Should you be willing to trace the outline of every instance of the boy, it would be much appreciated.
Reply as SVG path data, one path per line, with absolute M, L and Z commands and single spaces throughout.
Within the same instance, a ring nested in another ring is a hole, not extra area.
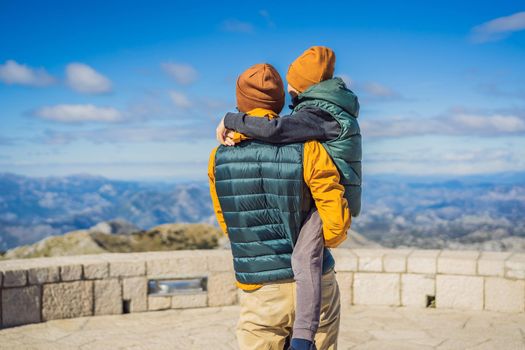
M 293 107 L 292 116 L 279 118 L 252 118 L 243 113 L 228 113 L 217 129 L 218 140 L 225 145 L 233 145 L 240 135 L 226 130 L 234 130 L 250 137 L 272 143 L 302 142 L 313 139 L 320 140 L 336 164 L 341 176 L 341 183 L 345 188 L 345 194 L 352 216 L 356 216 L 360 213 L 361 201 L 361 137 L 358 122 L 359 104 L 356 96 L 348 89 L 340 78 L 333 78 L 335 55 L 330 48 L 316 46 L 308 49 L 290 65 L 287 76 L 288 90 L 292 97 Z M 312 307 L 301 300 L 309 300 L 302 295 L 304 293 L 316 295 L 317 276 L 312 286 L 311 277 L 318 273 L 318 269 L 312 268 L 308 259 L 291 259 L 297 285 L 297 301 L 296 320 L 293 331 L 292 348 L 307 348 L 313 340 L 319 317 L 318 308 L 314 302 Z M 318 216 L 315 212 L 302 228 L 308 228 L 307 232 L 311 233 L 316 228 L 321 230 Z M 306 244 L 307 252 L 300 256 L 314 258 L 319 249 Z M 313 241 L 302 230 L 298 238 Z M 320 231 L 317 236 L 322 237 Z

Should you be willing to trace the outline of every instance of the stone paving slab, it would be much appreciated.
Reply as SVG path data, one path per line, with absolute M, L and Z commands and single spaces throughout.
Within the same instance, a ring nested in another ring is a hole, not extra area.
M 120 315 L 109 315 L 50 321 L 0 330 L 0 349 L 138 349 L 237 349 L 235 337 L 235 327 L 239 311 L 239 306 L 176 310 L 171 310 Z M 513 314 L 482 311 L 466 311 L 412 308 L 406 307 L 353 306 L 343 309 L 339 349 L 417 350 L 435 349 L 439 350 L 454 349 L 490 350 L 525 349 L 525 314 Z

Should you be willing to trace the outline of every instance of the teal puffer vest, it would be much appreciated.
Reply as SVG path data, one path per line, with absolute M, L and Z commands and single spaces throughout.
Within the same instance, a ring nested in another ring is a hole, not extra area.
M 303 144 L 273 145 L 253 140 L 244 141 L 235 147 L 219 146 L 215 158 L 215 172 L 216 190 L 227 227 L 232 250 L 236 278 L 239 282 L 247 284 L 259 284 L 292 278 L 291 255 L 303 222 L 313 203 L 310 192 L 303 179 Z M 334 261 L 329 249 L 324 249 L 323 270 L 327 273 L 334 265 Z
M 358 216 L 361 209 L 361 187 L 362 171 L 361 166 L 362 154 L 361 137 L 359 125 L 357 119 L 359 112 L 359 103 L 357 97 L 351 90 L 347 89 L 345 84 L 341 78 L 333 78 L 312 86 L 297 97 L 296 104 L 294 110 L 296 112 L 307 106 L 313 106 L 324 110 L 331 114 L 338 122 L 341 127 L 341 131 L 339 135 L 336 139 L 321 143 L 325 148 L 332 158 L 339 171 L 341 178 L 341 183 L 345 188 L 345 198 L 347 199 L 352 216 Z

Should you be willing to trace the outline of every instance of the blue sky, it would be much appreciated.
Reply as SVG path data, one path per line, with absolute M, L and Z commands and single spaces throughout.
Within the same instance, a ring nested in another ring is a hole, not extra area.
M 336 74 L 343 77 L 360 98 L 365 174 L 453 175 L 525 170 L 525 5 L 520 1 L 444 1 L 434 2 L 344 1 L 330 7 L 328 2 L 220 2 L 200 3 L 169 1 L 0 1 L 0 171 L 40 176 L 88 173 L 123 179 L 204 179 L 208 154 L 215 145 L 214 130 L 221 117 L 235 106 L 235 78 L 253 63 L 266 62 L 275 65 L 284 77 L 289 63 L 310 45 L 325 45 L 334 49 L 337 55 Z

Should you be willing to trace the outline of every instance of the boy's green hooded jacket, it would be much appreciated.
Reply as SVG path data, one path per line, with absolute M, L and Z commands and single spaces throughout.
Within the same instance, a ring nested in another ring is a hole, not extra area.
M 361 167 L 362 155 L 361 135 L 359 125 L 357 120 L 359 112 L 359 103 L 357 97 L 351 90 L 347 89 L 345 84 L 341 78 L 333 78 L 314 85 L 296 97 L 292 115 L 307 107 L 315 107 L 330 113 L 340 125 L 340 132 L 337 138 L 322 142 L 339 170 L 341 177 L 341 183 L 345 188 L 345 197 L 348 201 L 350 211 L 353 217 L 359 215 L 361 208 L 361 187 L 362 171 Z

